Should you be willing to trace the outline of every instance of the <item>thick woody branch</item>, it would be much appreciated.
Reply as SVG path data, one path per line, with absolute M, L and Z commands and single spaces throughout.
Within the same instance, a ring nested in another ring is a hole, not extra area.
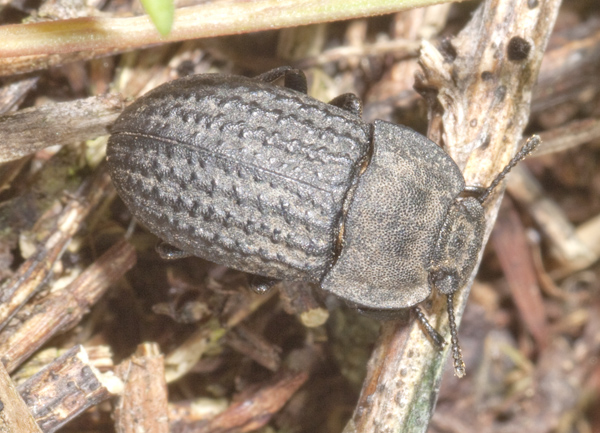
M 442 53 L 427 41 L 423 43 L 420 60 L 423 71 L 418 75 L 416 87 L 426 98 L 430 106 L 429 137 L 443 146 L 463 171 L 467 185 L 487 187 L 508 162 L 516 151 L 528 118 L 532 91 L 540 66 L 542 57 L 560 5 L 560 1 L 533 2 L 524 0 L 487 0 L 479 8 L 466 28 L 454 39 L 445 44 Z M 344 433 L 380 431 L 425 431 L 436 401 L 442 374 L 450 347 L 439 353 L 425 339 L 417 324 L 405 329 L 398 324 L 386 323 L 369 365 L 368 372 L 355 413 Z M 433 313 L 437 318 L 437 327 L 449 341 L 445 299 L 434 299 Z M 495 219 L 501 194 L 496 193 L 486 205 L 486 231 L 488 236 Z M 455 297 L 457 321 L 460 321 L 469 289 L 464 287 Z

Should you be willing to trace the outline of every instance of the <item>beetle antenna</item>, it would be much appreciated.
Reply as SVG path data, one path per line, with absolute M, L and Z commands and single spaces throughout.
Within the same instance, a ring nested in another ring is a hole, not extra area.
M 441 350 L 445 344 L 445 340 L 431 325 L 426 318 L 421 310 L 418 306 L 414 306 L 413 309 L 419 321 L 423 327 L 426 333 L 431 339 L 438 350 Z
M 453 305 L 453 299 L 454 293 L 447 294 L 447 309 L 448 313 L 450 330 L 451 334 L 451 347 L 454 364 L 455 375 L 459 378 L 465 377 L 466 372 L 466 368 L 462 357 L 462 353 L 459 345 L 457 329 L 454 312 Z
M 526 142 L 519 151 L 508 164 L 496 177 L 489 187 L 477 198 L 482 205 L 497 185 L 501 182 L 514 166 L 525 158 L 542 142 L 538 135 L 532 135 Z

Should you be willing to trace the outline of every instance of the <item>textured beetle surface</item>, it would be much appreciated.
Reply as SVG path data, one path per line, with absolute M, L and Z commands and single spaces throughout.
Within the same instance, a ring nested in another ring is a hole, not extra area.
M 180 250 L 243 271 L 281 280 L 301 279 L 320 283 L 322 288 L 361 308 L 384 310 L 407 308 L 427 298 L 436 283 L 444 294 L 452 293 L 461 286 L 474 268 L 483 238 L 483 209 L 475 199 L 460 199 L 465 183 L 457 166 L 436 144 L 408 128 L 380 121 L 369 124 L 350 112 L 293 90 L 238 76 L 200 75 L 169 82 L 139 99 L 125 110 L 114 126 L 106 154 L 113 181 L 119 193 L 137 219 L 152 232 Z M 343 238 L 339 253 L 336 245 L 341 229 Z
M 278 279 L 296 279 L 319 280 L 332 263 L 334 244 L 344 199 L 368 150 L 370 127 L 342 109 L 322 103 L 295 91 L 245 78 L 210 74 L 187 77 L 164 85 L 140 99 L 130 106 L 114 126 L 108 157 L 113 180 L 121 196 L 139 220 L 162 239 L 182 250 L 234 268 Z

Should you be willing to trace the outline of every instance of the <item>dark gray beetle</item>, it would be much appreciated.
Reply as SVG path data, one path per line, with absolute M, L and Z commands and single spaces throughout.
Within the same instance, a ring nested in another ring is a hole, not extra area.
M 276 280 L 304 280 L 319 283 L 322 288 L 363 311 L 395 311 L 415 306 L 416 314 L 437 344 L 443 343 L 416 305 L 430 296 L 433 289 L 447 296 L 455 367 L 458 376 L 464 374 L 453 313 L 452 295 L 465 284 L 476 265 L 485 226 L 483 202 L 512 166 L 532 149 L 524 149 L 479 198 L 465 196 L 465 181 L 455 162 L 434 142 L 406 127 L 378 120 L 371 124 L 361 121 L 361 103 L 355 95 L 345 94 L 326 104 L 306 95 L 306 78 L 301 71 L 285 67 L 251 78 L 211 74 L 190 76 L 164 84 L 137 100 L 123 112 L 113 127 L 107 150 L 107 159 L 114 186 L 137 220 L 168 244 L 159 250 L 164 258 L 193 255 L 265 278 L 260 287 Z M 270 83 L 284 76 L 284 88 Z

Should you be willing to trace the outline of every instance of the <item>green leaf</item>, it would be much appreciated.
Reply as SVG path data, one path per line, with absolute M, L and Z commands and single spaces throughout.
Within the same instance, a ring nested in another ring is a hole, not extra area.
M 142 5 L 154 24 L 158 31 L 163 36 L 167 36 L 171 30 L 174 14 L 174 5 L 173 0 L 141 0 Z

